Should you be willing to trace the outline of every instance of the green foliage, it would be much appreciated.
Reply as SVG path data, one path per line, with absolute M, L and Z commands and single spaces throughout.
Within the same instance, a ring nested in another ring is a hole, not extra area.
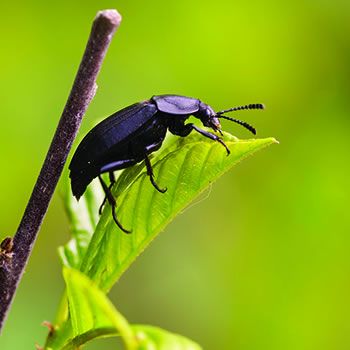
M 102 291 L 89 279 L 85 275 L 78 271 L 73 269 L 64 268 L 63 272 L 67 290 L 67 296 L 69 308 L 70 321 L 72 329 L 71 338 L 64 348 L 71 349 L 87 342 L 88 340 L 109 335 L 120 335 L 123 339 L 128 349 L 136 349 L 136 343 L 132 330 L 124 318 L 114 307 Z
M 188 339 L 180 335 L 168 332 L 160 328 L 146 325 L 136 325 L 132 327 L 138 340 L 139 344 L 138 350 L 199 350 L 203 349 L 199 345 Z
M 67 289 L 58 313 L 55 332 L 48 338 L 46 347 L 50 349 L 73 349 L 93 338 L 118 335 L 123 339 L 126 349 L 178 349 L 189 350 L 200 349 L 198 345 L 185 338 L 151 326 L 130 326 L 109 301 L 105 295 L 135 259 L 172 219 L 211 183 L 238 162 L 257 151 L 275 142 L 273 138 L 264 139 L 240 140 L 226 133 L 225 141 L 232 153 L 228 157 L 223 146 L 194 133 L 186 138 L 168 137 L 163 148 L 151 159 L 159 186 L 167 186 L 168 190 L 165 194 L 158 193 L 150 183 L 143 164 L 126 169 L 119 176 L 113 190 L 118 202 L 117 216 L 124 226 L 133 231 L 130 235 L 123 233 L 113 222 L 110 205 L 106 206 L 99 221 L 97 216 L 98 208 L 102 200 L 101 193 L 93 183 L 78 206 L 72 196 L 67 196 L 67 210 L 72 228 L 72 240 L 65 246 L 60 248 L 60 256 L 65 267 L 64 273 Z
M 198 345 L 182 336 L 173 334 L 156 327 L 137 325 L 131 327 L 125 319 L 114 307 L 103 292 L 90 280 L 82 273 L 73 269 L 64 268 L 63 272 L 67 288 L 67 295 L 69 307 L 70 320 L 72 328 L 72 336 L 62 349 L 66 350 L 75 349 L 92 339 L 111 336 L 120 336 L 122 339 L 127 349 L 143 350 L 164 349 L 201 350 Z

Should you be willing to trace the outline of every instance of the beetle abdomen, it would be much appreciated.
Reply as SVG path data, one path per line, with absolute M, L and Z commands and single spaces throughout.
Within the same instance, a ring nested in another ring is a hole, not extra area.
M 97 175 L 93 176 L 83 172 L 81 172 L 79 176 L 79 174 L 75 174 L 75 176 L 71 176 L 71 186 L 73 195 L 79 200 L 79 199 L 83 194 L 90 183 Z
M 134 136 L 152 122 L 153 118 L 157 111 L 157 106 L 149 101 L 145 101 L 127 107 L 115 113 L 95 126 L 83 139 L 79 145 L 75 153 L 69 166 L 72 189 L 73 194 L 76 198 L 80 198 L 89 183 L 100 174 L 101 167 L 109 161 L 116 161 L 120 160 L 120 155 L 126 152 L 125 147 Z
M 73 173 L 87 167 L 94 163 L 99 162 L 106 152 L 107 152 L 114 146 L 126 142 L 130 137 L 132 135 L 146 124 L 150 122 L 157 110 L 155 105 L 148 102 L 134 104 L 115 113 L 98 124 L 85 136 L 79 145 L 70 163 L 69 168 Z

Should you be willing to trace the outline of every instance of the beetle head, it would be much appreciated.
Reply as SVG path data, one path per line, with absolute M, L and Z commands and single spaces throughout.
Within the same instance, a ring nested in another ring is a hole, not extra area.
M 201 103 L 199 111 L 198 116 L 203 124 L 204 126 L 212 128 L 215 131 L 219 131 L 221 134 L 221 125 L 216 113 L 215 112 L 211 107 L 203 103 Z
M 199 110 L 198 115 L 204 126 L 212 128 L 215 131 L 217 131 L 222 134 L 219 118 L 222 118 L 236 123 L 244 127 L 250 131 L 255 135 L 257 130 L 249 124 L 243 121 L 223 115 L 225 113 L 235 111 L 253 109 L 264 109 L 264 104 L 251 104 L 232 108 L 216 112 L 209 106 L 203 103 L 201 103 Z

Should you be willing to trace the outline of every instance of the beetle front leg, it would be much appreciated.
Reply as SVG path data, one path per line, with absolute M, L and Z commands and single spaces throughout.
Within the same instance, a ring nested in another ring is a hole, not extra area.
M 104 182 L 101 176 L 98 176 L 99 179 L 108 201 L 111 206 L 112 213 L 113 219 L 114 221 L 121 230 L 126 233 L 130 233 L 132 232 L 124 228 L 118 220 L 116 216 L 116 211 L 115 213 L 116 206 L 116 202 L 115 198 L 114 198 L 109 186 Z
M 218 142 L 224 146 L 227 152 L 227 155 L 231 154 L 230 153 L 230 151 L 228 147 L 221 138 L 216 135 L 199 128 L 196 125 L 192 124 L 192 128 L 202 135 L 213 140 Z
M 169 129 L 170 132 L 176 135 L 178 135 L 184 137 L 188 135 L 193 130 L 197 131 L 197 132 L 206 137 L 210 139 L 218 142 L 224 146 L 226 150 L 228 156 L 230 153 L 230 151 L 228 147 L 221 138 L 216 135 L 206 131 L 198 127 L 192 123 L 191 123 L 184 125 L 185 124 L 180 124 L 174 125 L 170 128 Z
M 165 193 L 167 190 L 167 188 L 163 188 L 163 189 L 158 186 L 154 179 L 154 175 L 151 163 L 149 158 L 147 154 L 145 154 L 145 163 L 147 170 L 147 174 L 150 178 L 150 180 L 152 184 L 156 189 L 158 191 L 161 193 Z

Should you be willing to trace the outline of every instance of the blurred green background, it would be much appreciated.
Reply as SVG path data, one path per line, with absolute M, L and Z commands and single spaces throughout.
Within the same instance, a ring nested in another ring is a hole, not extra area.
M 123 22 L 110 48 L 98 81 L 99 88 L 82 125 L 81 136 L 100 119 L 129 104 L 162 93 L 176 93 L 200 98 L 217 110 L 251 102 L 264 102 L 267 107 L 266 111 L 243 112 L 235 115 L 257 126 L 259 137 L 275 136 L 280 142 L 242 163 L 212 186 L 209 197 L 181 214 L 135 263 L 111 292 L 111 298 L 119 310 L 133 323 L 146 323 L 188 336 L 207 349 L 259 350 L 264 349 L 350 349 L 350 237 L 349 200 L 350 102 L 350 2 L 346 0 L 247 1 L 205 0 L 166 2 L 160 0 L 140 1 L 66 1 L 54 2 L 17 0 L 0 3 L 1 67 L 0 104 L 0 139 L 1 237 L 15 232 L 51 139 L 80 61 L 93 17 L 100 8 L 117 8 L 123 16 Z M 53 320 L 59 299 L 64 287 L 56 248 L 68 240 L 68 228 L 60 194 L 68 177 L 65 172 L 49 209 L 32 256 L 0 340 L 0 349 L 34 349 L 35 342 L 43 345 L 47 330 L 39 324 L 44 320 Z M 116 340 L 103 340 L 89 345 L 86 349 L 115 349 Z M 224 128 L 241 138 L 251 137 L 244 129 L 225 121 Z

